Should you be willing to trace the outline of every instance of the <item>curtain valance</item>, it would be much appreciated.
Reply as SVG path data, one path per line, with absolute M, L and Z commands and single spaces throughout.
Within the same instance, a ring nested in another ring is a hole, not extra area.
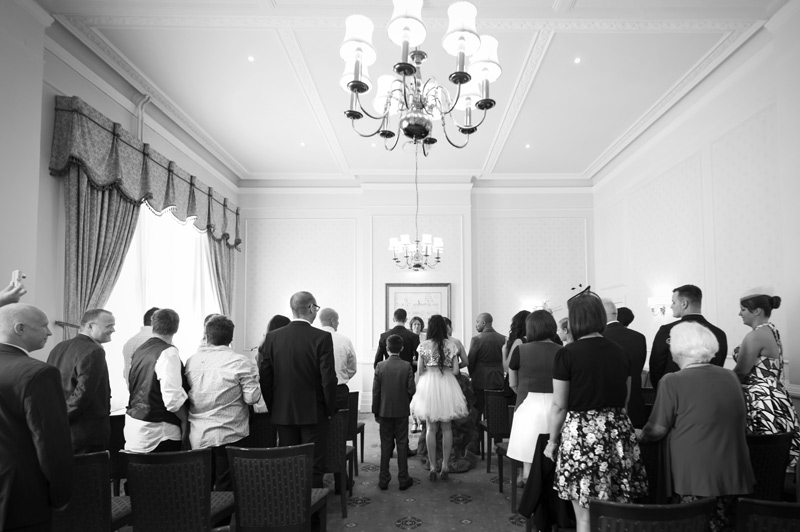
M 174 215 L 182 221 L 194 216 L 193 224 L 196 228 L 208 231 L 210 237 L 237 249 L 240 243 L 239 210 L 227 199 L 152 149 L 149 145 L 133 137 L 118 124 L 113 122 L 77 97 L 57 96 L 55 126 L 49 172 L 55 176 L 66 176 L 73 165 L 79 166 L 92 185 L 100 189 L 115 188 L 129 199 L 137 202 L 146 199 L 152 208 L 158 211 L 171 208 Z M 231 227 L 228 220 L 236 222 Z

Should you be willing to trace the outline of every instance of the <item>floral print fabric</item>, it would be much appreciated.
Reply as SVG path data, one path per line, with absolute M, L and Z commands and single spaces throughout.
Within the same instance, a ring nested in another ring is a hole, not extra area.
M 561 499 L 577 501 L 583 507 L 588 507 L 590 498 L 615 502 L 627 502 L 647 494 L 647 482 L 645 470 L 640 455 L 640 451 L 631 422 L 624 408 L 609 408 L 598 410 L 568 412 L 561 433 L 561 443 L 557 456 L 555 488 Z

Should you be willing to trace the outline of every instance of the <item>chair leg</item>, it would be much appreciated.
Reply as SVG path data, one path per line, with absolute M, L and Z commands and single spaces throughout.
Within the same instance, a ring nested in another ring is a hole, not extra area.
M 354 451 L 353 454 L 354 460 L 350 463 L 354 468 L 354 475 L 359 477 L 358 456 L 358 452 L 357 439 L 355 435 L 352 441 Z M 362 453 L 363 455 L 363 450 Z
M 492 436 L 487 430 L 486 435 L 486 461 L 487 467 L 486 472 L 489 473 L 491 472 L 492 442 Z
M 319 513 L 320 531 L 323 532 L 327 532 L 327 504 L 325 501 L 322 505 L 318 512 Z
M 360 452 L 360 457 L 362 464 L 364 461 L 364 438 L 365 430 L 362 430 L 360 434 L 360 448 L 361 454 Z
M 503 494 L 503 478 L 504 480 L 503 458 L 498 451 L 497 456 L 499 479 L 498 483 L 499 487 L 499 492 Z
M 349 496 L 351 497 L 353 496 L 354 474 L 354 469 L 358 467 L 354 464 L 358 461 L 355 457 L 355 450 L 354 455 L 349 458 L 348 463 L 348 470 L 349 468 L 348 477 L 348 488 Z
M 479 437 L 479 448 L 480 456 L 482 460 L 485 459 L 484 448 L 484 432 L 483 428 L 479 425 L 478 427 Z
M 347 471 L 346 464 L 342 462 L 342 465 L 340 469 L 340 496 L 342 513 L 342 518 L 347 518 L 347 496 L 349 485 L 349 480 L 347 475 Z M 346 483 L 343 486 L 342 483 Z

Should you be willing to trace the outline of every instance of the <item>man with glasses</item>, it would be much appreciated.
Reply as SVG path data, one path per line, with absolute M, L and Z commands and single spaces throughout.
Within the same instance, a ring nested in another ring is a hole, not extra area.
M 115 319 L 112 313 L 103 309 L 90 309 L 82 317 L 79 332 L 76 337 L 57 344 L 50 353 L 47 363 L 59 369 L 70 425 L 73 453 L 80 454 L 102 451 L 108 448 L 110 433 L 110 389 L 108 369 L 103 344 L 109 342 L 115 329 Z
M 262 395 L 271 414 L 271 422 L 276 426 L 280 446 L 286 446 L 313 443 L 315 448 L 313 487 L 322 489 L 325 451 L 330 420 L 336 409 L 336 395 L 337 379 L 335 368 L 333 341 L 330 332 L 312 327 L 320 308 L 313 295 L 307 292 L 297 292 L 290 298 L 293 319 L 288 325 L 268 333 L 261 348 L 262 358 L 260 369 Z

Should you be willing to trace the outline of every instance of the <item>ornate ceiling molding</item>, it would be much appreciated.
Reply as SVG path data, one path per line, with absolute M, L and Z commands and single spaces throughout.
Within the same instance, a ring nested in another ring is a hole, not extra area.
M 519 80 L 515 85 L 516 88 L 508 104 L 501 120 L 501 125 L 495 138 L 485 165 L 483 174 L 492 174 L 499 158 L 520 113 L 541 64 L 554 35 L 554 31 L 545 29 L 538 31 Z
M 694 88 L 763 26 L 764 20 L 745 24 L 739 24 L 737 28 L 723 37 L 714 48 L 710 50 L 700 62 L 681 79 L 657 102 L 613 143 L 594 161 L 587 168 L 583 174 L 588 178 L 594 178 L 598 172 L 615 158 L 648 128 L 652 125 L 690 91 Z
M 56 19 L 85 44 L 102 58 L 115 70 L 143 94 L 149 95 L 152 99 L 151 103 L 155 104 L 173 120 L 187 131 L 205 148 L 224 164 L 241 178 L 247 173 L 244 167 L 195 122 L 154 83 L 146 76 L 114 46 L 87 21 L 93 17 L 55 15 Z

